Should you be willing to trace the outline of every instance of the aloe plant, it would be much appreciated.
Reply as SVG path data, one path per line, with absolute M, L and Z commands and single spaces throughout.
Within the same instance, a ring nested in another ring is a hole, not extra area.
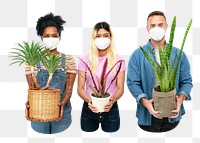
M 42 89 L 46 89 L 49 88 L 53 75 L 55 71 L 55 70 L 61 67 L 60 63 L 61 61 L 61 57 L 58 55 L 51 54 L 48 50 L 46 53 L 46 55 L 41 61 L 42 63 L 45 67 L 49 74 L 48 80 L 45 87 L 42 87 Z
M 162 48 L 159 42 L 158 45 L 160 60 L 160 65 L 156 60 L 156 58 L 153 51 L 149 46 L 148 49 L 153 57 L 153 59 L 151 59 L 147 52 L 141 47 L 140 48 L 147 59 L 150 63 L 152 67 L 157 78 L 158 82 L 161 92 L 168 92 L 174 89 L 175 88 L 176 80 L 177 73 L 180 62 L 183 49 L 187 36 L 187 35 L 192 24 L 192 18 L 190 21 L 185 32 L 181 47 L 179 54 L 177 53 L 178 56 L 176 56 L 173 62 L 174 63 L 170 63 L 170 59 L 171 53 L 174 37 L 175 30 L 176 26 L 176 15 L 173 20 L 171 28 L 170 33 L 169 43 Z
M 12 65 L 18 63 L 19 63 L 19 66 L 23 65 L 21 64 L 25 64 L 29 66 L 31 70 L 31 78 L 33 81 L 33 85 L 36 89 L 40 89 L 40 86 L 35 74 L 34 70 L 35 66 L 44 56 L 43 57 L 44 46 L 39 42 L 33 42 L 29 43 L 25 41 L 24 40 L 22 44 L 18 43 L 17 44 L 17 48 L 11 48 L 15 51 L 9 52 L 9 56 L 13 62 L 9 65 Z
M 117 77 L 118 73 L 119 74 L 122 64 L 123 61 L 124 63 L 124 60 L 120 60 L 116 62 L 112 68 L 106 73 L 106 72 L 108 65 L 108 59 L 106 58 L 105 62 L 104 62 L 100 78 L 98 78 L 95 74 L 94 76 L 88 64 L 85 62 L 80 58 L 79 58 L 81 61 L 87 68 L 91 77 L 93 85 L 91 83 L 87 82 L 87 79 L 86 81 L 93 93 L 92 95 L 99 98 L 103 98 L 109 95 L 108 91 L 110 87 Z M 115 74 L 113 78 L 109 84 L 107 88 L 106 87 L 106 81 L 108 77 L 111 72 L 116 66 L 118 64 L 119 64 L 118 69 L 117 69 Z M 95 81 L 94 77 L 96 77 L 97 84 Z

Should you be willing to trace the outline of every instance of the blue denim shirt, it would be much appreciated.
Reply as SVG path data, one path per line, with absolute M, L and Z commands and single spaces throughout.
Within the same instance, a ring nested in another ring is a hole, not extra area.
M 136 117 L 138 118 L 138 123 L 139 125 L 143 125 L 150 126 L 151 124 L 151 120 L 152 116 L 151 115 L 146 108 L 140 103 L 140 99 L 144 97 L 145 98 L 149 100 L 152 99 L 152 90 L 154 86 L 155 79 L 155 75 L 153 70 L 149 62 L 143 54 L 140 48 L 137 48 L 132 54 L 129 60 L 128 66 L 127 79 L 127 85 L 129 90 L 134 98 L 136 99 L 137 105 Z M 177 74 L 176 83 L 175 87 L 176 85 L 177 96 L 181 94 L 181 93 L 185 95 L 186 96 L 186 100 L 191 100 L 191 98 L 190 93 L 193 85 L 192 84 L 192 78 L 190 72 L 190 65 L 185 53 L 183 51 Z M 183 104 L 181 106 L 180 112 L 178 117 L 173 119 L 169 117 L 169 122 L 173 123 L 174 122 L 178 121 L 182 118 L 181 117 L 185 112 Z M 172 46 L 172 51 L 170 59 L 170 62 L 173 63 L 174 58 L 179 54 L 180 50 L 180 49 L 173 47 Z M 151 49 L 155 50 L 152 44 L 151 44 L 149 40 L 147 44 L 143 46 L 144 49 L 151 57 L 153 59 L 149 50 L 148 49 L 148 45 Z

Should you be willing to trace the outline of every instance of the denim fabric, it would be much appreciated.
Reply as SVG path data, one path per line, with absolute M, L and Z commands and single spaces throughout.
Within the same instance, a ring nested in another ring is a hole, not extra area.
M 148 99 L 148 100 L 152 99 L 152 90 L 154 86 L 155 79 L 155 75 L 153 70 L 149 62 L 143 54 L 139 47 L 138 49 L 134 51 L 129 60 L 128 66 L 127 79 L 127 84 L 128 88 L 132 95 L 136 100 L 137 104 L 137 108 L 136 115 L 138 119 L 138 123 L 139 125 L 143 125 L 150 126 L 151 124 L 151 119 L 152 117 L 146 108 L 140 103 L 140 99 L 144 97 Z M 185 95 L 186 96 L 186 100 L 191 100 L 191 98 L 190 93 L 193 85 L 192 84 L 192 78 L 190 72 L 190 67 L 189 62 L 184 52 L 183 51 L 181 58 L 180 64 L 178 69 L 176 81 L 177 81 L 175 87 L 177 92 L 177 96 L 181 94 L 181 93 Z M 180 49 L 173 47 L 172 48 L 171 56 L 170 58 L 170 62 L 173 63 L 175 57 L 180 53 Z M 179 121 L 181 117 L 185 112 L 183 104 L 182 104 L 179 115 L 176 119 L 169 118 L 169 122 L 172 123 Z M 152 44 L 151 44 L 149 40 L 147 44 L 143 46 L 144 49 L 151 57 L 153 59 L 148 48 L 149 47 L 154 50 L 154 48 Z
M 63 117 L 60 121 L 56 122 L 58 121 L 48 122 L 36 122 L 32 121 L 31 124 L 32 129 L 36 131 L 37 132 L 45 134 L 53 134 L 61 132 L 65 130 L 70 126 L 72 121 L 71 112 L 71 106 L 70 104 L 66 104 L 68 105 L 64 107 L 64 112 Z
M 69 127 L 72 121 L 71 114 L 71 110 L 72 110 L 70 101 L 68 101 L 65 106 L 64 109 L 64 113 L 62 119 L 63 120 L 51 122 L 36 122 L 32 121 L 31 123 L 32 129 L 40 133 L 49 134 L 58 133 L 62 131 L 63 131 Z M 58 88 L 61 90 L 60 95 L 60 100 L 61 100 L 65 89 L 66 81 L 66 74 L 64 70 L 62 69 L 57 69 L 54 73 L 50 86 L 50 88 Z M 47 70 L 39 70 L 37 74 L 37 78 L 41 87 L 43 87 L 45 86 L 48 79 L 49 74 L 48 74 Z M 38 62 L 37 67 L 38 68 L 40 68 L 40 64 Z
M 120 126 L 120 118 L 119 111 L 118 107 L 117 102 L 113 104 L 113 106 L 109 112 L 95 113 L 91 111 L 88 107 L 88 105 L 85 101 L 82 108 L 81 119 L 81 128 L 83 131 L 90 132 L 96 131 L 99 127 L 99 124 L 101 124 L 101 127 L 103 131 L 108 132 L 114 132 L 118 130 Z

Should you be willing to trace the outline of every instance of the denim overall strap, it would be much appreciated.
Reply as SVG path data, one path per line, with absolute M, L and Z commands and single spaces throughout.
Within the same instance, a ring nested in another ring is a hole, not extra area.
M 61 67 L 62 67 L 65 72 L 66 70 L 66 55 L 63 53 L 61 53 Z
M 39 62 L 36 64 L 36 68 L 39 69 L 41 68 L 41 63 Z

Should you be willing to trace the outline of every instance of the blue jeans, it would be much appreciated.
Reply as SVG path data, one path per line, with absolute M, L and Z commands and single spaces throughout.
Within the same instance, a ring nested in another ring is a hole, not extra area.
M 104 132 L 114 132 L 118 130 L 120 126 L 120 118 L 119 111 L 118 107 L 117 102 L 113 104 L 113 106 L 109 112 L 95 113 L 91 111 L 88 107 L 88 105 L 85 101 L 82 108 L 81 119 L 81 128 L 83 131 L 90 132 L 96 131 L 99 127 L 99 124 L 101 124 L 101 127 Z

